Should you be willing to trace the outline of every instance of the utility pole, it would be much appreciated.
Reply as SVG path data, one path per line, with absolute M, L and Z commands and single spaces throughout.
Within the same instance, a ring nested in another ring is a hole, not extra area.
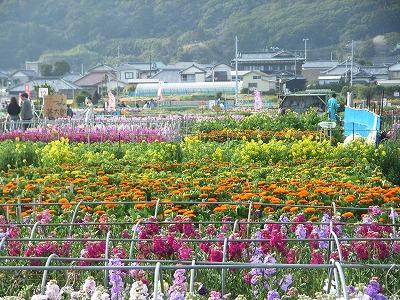
M 352 52 L 351 59 L 351 70 L 350 85 L 351 87 L 353 84 L 353 65 L 354 49 L 354 41 L 352 40 L 351 48 Z
M 330 55 L 331 59 L 329 60 L 333 61 L 333 52 L 331 51 Z
M 297 55 L 298 54 L 294 53 L 295 57 L 295 78 L 297 78 Z
M 119 101 L 119 79 L 120 79 L 118 67 L 119 67 L 120 49 L 119 45 L 118 44 L 117 51 L 117 74 L 116 91 L 117 101 Z
M 238 39 L 236 35 L 235 37 L 235 101 L 234 106 L 236 106 L 238 102 L 238 67 Z
M 304 59 L 306 62 L 307 58 L 307 40 L 308 42 L 309 38 L 303 38 L 304 44 L 305 44 L 304 47 L 305 47 L 304 50 L 305 48 L 304 53 L 305 53 L 304 55 Z
M 149 72 L 149 78 L 151 78 L 151 77 L 152 73 L 151 75 L 152 64 L 152 60 L 151 51 L 150 53 L 150 57 Z

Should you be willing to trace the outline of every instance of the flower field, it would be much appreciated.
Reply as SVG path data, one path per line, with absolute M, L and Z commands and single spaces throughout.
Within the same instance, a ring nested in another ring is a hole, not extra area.
M 305 116 L 288 115 L 275 118 L 260 114 L 241 118 L 206 119 L 191 123 L 190 134 L 178 141 L 165 130 L 162 136 L 146 140 L 136 139 L 91 139 L 89 143 L 62 133 L 63 127 L 43 130 L 51 138 L 41 139 L 32 138 L 38 131 L 27 131 L 25 137 L 12 132 L 0 144 L 0 299 L 310 299 L 399 299 L 400 257 L 400 188 L 393 179 L 399 148 L 388 143 L 376 147 L 357 140 L 347 145 L 340 144 L 340 132 L 336 133 L 334 144 L 321 138 L 315 127 L 319 117 L 311 113 Z M 117 131 L 111 127 L 103 132 L 111 136 Z M 132 136 L 149 129 L 137 128 Z

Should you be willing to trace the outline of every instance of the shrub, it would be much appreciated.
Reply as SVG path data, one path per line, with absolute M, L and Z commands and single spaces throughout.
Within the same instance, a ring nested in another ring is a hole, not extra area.
M 386 178 L 394 184 L 400 185 L 400 141 L 388 141 L 383 144 L 381 144 L 383 149 L 382 150 L 382 155 L 380 155 L 380 164 L 382 171 Z

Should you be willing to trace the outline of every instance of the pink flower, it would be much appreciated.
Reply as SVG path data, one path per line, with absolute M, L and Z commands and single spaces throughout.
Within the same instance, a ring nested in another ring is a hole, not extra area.
M 324 260 L 324 258 L 323 253 L 319 250 L 314 250 L 311 254 L 311 259 L 310 263 L 313 264 L 323 264 Z

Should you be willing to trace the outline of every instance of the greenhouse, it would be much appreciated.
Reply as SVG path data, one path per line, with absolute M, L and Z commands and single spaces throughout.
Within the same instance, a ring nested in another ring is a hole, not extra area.
M 235 94 L 235 82 L 192 82 L 188 83 L 162 83 L 161 88 L 161 92 L 163 96 L 172 95 L 199 94 L 215 94 L 219 92 L 226 94 Z M 130 96 L 158 96 L 159 84 L 138 84 L 135 91 L 130 93 Z M 241 88 L 241 82 L 239 82 L 239 91 Z

